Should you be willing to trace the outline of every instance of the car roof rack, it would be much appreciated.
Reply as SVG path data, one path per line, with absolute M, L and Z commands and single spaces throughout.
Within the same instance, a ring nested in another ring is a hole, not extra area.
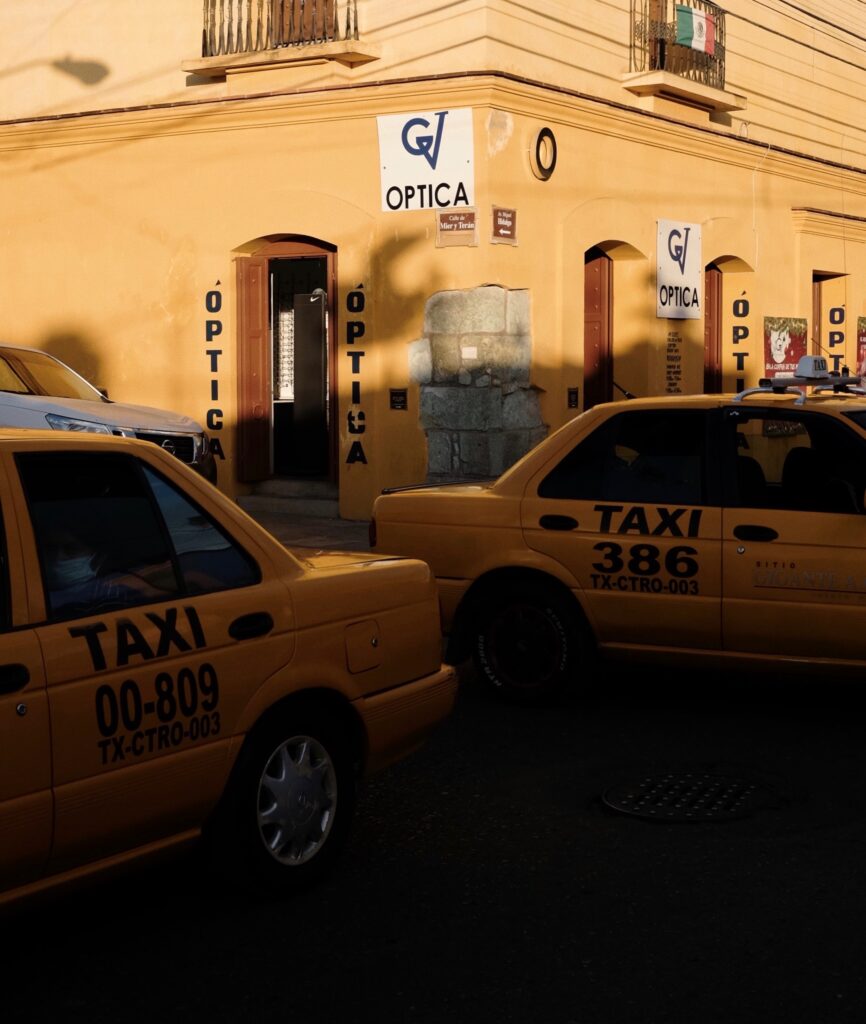
M 736 395 L 733 401 L 740 402 L 748 396 L 759 393 L 790 394 L 799 395 L 793 405 L 804 405 L 807 397 L 806 387 L 812 387 L 812 395 L 828 391 L 841 395 L 866 396 L 866 389 L 859 375 L 850 375 L 847 367 L 843 367 L 842 374 L 829 372 L 826 358 L 822 356 L 802 356 L 798 362 L 795 374 L 786 376 L 779 375 L 772 378 L 762 378 L 757 386 L 746 389 Z

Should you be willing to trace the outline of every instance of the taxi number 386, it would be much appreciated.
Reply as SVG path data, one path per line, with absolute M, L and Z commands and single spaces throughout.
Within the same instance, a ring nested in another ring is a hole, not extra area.
M 612 542 L 602 542 L 594 546 L 594 550 L 603 553 L 603 560 L 591 563 L 596 572 L 590 574 L 593 589 L 641 593 L 699 594 L 698 581 L 692 578 L 699 572 L 696 548 L 688 546 L 674 546 L 663 552 L 657 546 L 644 543 L 635 544 L 624 550 L 622 545 Z M 663 573 L 670 577 L 667 581 L 659 577 Z
M 187 741 L 194 741 L 216 735 L 220 732 L 219 687 L 216 671 L 210 663 L 204 663 L 196 669 L 184 667 L 175 675 L 162 671 L 154 678 L 152 694 L 144 694 L 136 680 L 126 679 L 117 690 L 107 684 L 96 689 L 95 706 L 97 726 L 103 738 L 97 744 L 102 756 L 102 765 L 179 746 Z

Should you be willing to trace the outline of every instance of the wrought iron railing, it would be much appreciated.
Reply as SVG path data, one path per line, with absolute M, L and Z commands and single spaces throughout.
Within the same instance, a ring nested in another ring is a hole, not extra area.
M 202 57 L 211 57 L 330 42 L 341 39 L 358 39 L 357 0 L 204 0 L 202 43 Z
M 675 0 L 632 0 L 631 22 L 632 26 L 631 55 L 631 70 L 636 71 L 663 70 L 723 90 L 725 83 L 725 14 L 722 9 L 706 0 L 690 0 L 686 3 Z M 677 42 L 678 17 L 677 7 L 696 12 L 712 20 L 712 52 L 706 52 Z

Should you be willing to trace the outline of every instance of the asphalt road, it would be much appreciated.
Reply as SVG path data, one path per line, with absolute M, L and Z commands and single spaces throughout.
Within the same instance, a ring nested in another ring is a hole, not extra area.
M 465 675 L 456 711 L 419 753 L 362 785 L 353 839 L 336 873 L 311 891 L 286 901 L 255 903 L 213 887 L 192 855 L 27 906 L 0 917 L 3 936 L 1 1021 L 111 1022 L 280 1020 L 292 1024 L 371 1022 L 527 1022 L 595 1024 L 715 1024 L 861 1022 L 866 1016 L 866 958 L 864 954 L 866 777 L 862 714 L 856 685 L 790 678 L 601 672 L 591 693 L 531 712 L 493 702 Z M 754 780 L 762 797 L 752 814 L 732 821 L 662 823 L 612 811 L 601 797 L 619 783 L 682 770 Z

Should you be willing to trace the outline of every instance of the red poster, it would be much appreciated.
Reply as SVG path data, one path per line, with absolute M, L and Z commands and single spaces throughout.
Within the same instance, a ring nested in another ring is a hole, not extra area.
M 806 318 L 782 318 L 764 317 L 764 377 L 771 378 L 780 375 L 785 376 L 795 373 L 800 358 L 807 354 L 807 342 L 808 326 Z
M 866 317 L 858 317 L 857 324 L 857 374 L 861 376 L 866 376 Z

